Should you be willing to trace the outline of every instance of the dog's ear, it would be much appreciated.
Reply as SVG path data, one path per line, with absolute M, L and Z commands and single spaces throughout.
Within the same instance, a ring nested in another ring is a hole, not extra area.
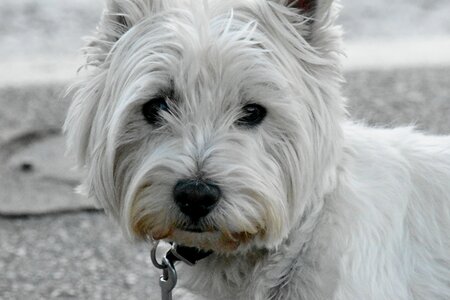
M 301 23 L 310 27 L 307 31 L 312 32 L 315 28 L 319 27 L 323 24 L 328 22 L 333 5 L 334 0 L 271 0 L 277 3 L 285 6 L 293 10 L 301 16 L 305 21 Z
M 154 14 L 163 9 L 164 0 L 107 0 L 107 7 L 104 12 L 102 21 L 109 22 L 109 24 L 102 24 L 104 25 L 114 27 L 117 31 L 116 39 L 142 20 L 144 18 Z
M 290 23 L 291 28 L 295 28 L 304 39 L 312 45 L 316 44 L 316 37 L 320 40 L 324 39 L 323 30 L 334 24 L 334 21 L 337 15 L 337 11 L 338 5 L 333 5 L 334 0 L 270 0 L 268 1 L 276 4 L 273 8 L 280 13 L 283 14 Z M 289 10 L 287 12 L 285 8 Z M 280 5 L 282 6 L 280 10 Z
M 310 18 L 311 22 L 319 22 L 323 20 L 326 16 L 332 6 L 333 0 L 277 0 L 290 8 L 295 8 L 304 16 Z
M 108 54 L 116 42 L 129 30 L 145 18 L 150 16 L 163 9 L 164 0 L 106 0 L 106 7 L 103 12 L 102 17 L 96 29 L 96 34 L 89 42 L 86 48 L 89 65 L 101 65 Z
M 292 1 L 287 1 L 287 5 L 291 7 L 294 7 L 305 13 L 311 13 L 315 10 L 318 0 L 290 0 Z

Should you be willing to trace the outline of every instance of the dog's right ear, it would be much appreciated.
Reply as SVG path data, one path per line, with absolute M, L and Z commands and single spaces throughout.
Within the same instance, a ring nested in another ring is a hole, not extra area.
M 163 4 L 164 0 L 106 0 L 106 6 L 99 24 L 96 29 L 96 33 L 94 37 L 90 39 L 86 49 L 86 53 L 88 57 L 88 65 L 98 66 L 102 64 L 116 42 L 130 29 L 144 19 L 163 9 Z

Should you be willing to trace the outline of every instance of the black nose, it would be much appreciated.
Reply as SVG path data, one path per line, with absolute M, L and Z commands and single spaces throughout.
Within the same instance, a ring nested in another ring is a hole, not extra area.
M 209 214 L 216 205 L 220 197 L 221 192 L 218 186 L 209 182 L 196 179 L 187 179 L 178 181 L 174 188 L 174 198 L 175 202 L 182 212 L 194 220 L 197 220 Z

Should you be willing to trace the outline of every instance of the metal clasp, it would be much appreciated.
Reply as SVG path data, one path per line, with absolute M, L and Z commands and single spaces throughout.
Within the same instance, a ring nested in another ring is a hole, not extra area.
M 172 243 L 172 247 L 165 254 L 160 263 L 158 261 L 156 257 L 157 248 L 160 243 L 155 242 L 151 250 L 151 259 L 154 266 L 164 271 L 160 278 L 159 284 L 160 284 L 162 295 L 162 300 L 172 300 L 172 291 L 175 287 L 177 283 L 177 273 L 175 267 L 175 263 L 179 261 L 183 262 L 188 265 L 191 266 L 195 265 L 198 261 L 212 254 L 212 251 L 206 251 L 195 248 L 177 245 L 176 243 Z
M 177 281 L 177 273 L 174 265 L 177 259 L 172 255 L 170 255 L 173 248 L 168 251 L 162 259 L 161 263 L 157 262 L 156 254 L 157 248 L 160 243 L 156 242 L 151 251 L 151 258 L 152 262 L 156 268 L 163 270 L 163 273 L 160 277 L 159 283 L 161 290 L 161 300 L 172 300 L 172 292 L 176 285 Z

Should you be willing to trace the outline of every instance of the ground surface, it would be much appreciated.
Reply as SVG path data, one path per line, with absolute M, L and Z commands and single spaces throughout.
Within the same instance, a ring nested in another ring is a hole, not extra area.
M 0 287 L 0 299 L 159 299 L 159 291 L 156 284 L 158 276 L 149 262 L 147 244 L 132 245 L 123 239 L 115 224 L 109 221 L 102 213 L 90 212 L 76 212 L 67 214 L 54 214 L 37 217 L 18 218 L 0 217 Z M 443 134 L 450 132 L 450 69 L 417 69 L 385 72 L 355 72 L 347 74 L 348 83 L 344 93 L 350 98 L 349 109 L 355 119 L 366 120 L 371 125 L 406 125 L 414 123 L 427 132 Z M 47 86 L 37 88 L 34 94 L 39 100 L 43 107 L 50 107 L 54 100 L 47 96 L 62 88 Z M 0 99 L 6 95 L 11 95 L 24 105 L 29 99 L 27 92 L 15 92 L 1 93 Z M 187 299 L 191 297 L 183 289 L 177 299 Z M 47 120 L 52 126 L 62 122 L 58 117 L 53 120 Z M 58 114 L 64 111 L 63 105 L 54 113 Z M 57 135 L 48 135 L 48 139 L 54 139 Z

